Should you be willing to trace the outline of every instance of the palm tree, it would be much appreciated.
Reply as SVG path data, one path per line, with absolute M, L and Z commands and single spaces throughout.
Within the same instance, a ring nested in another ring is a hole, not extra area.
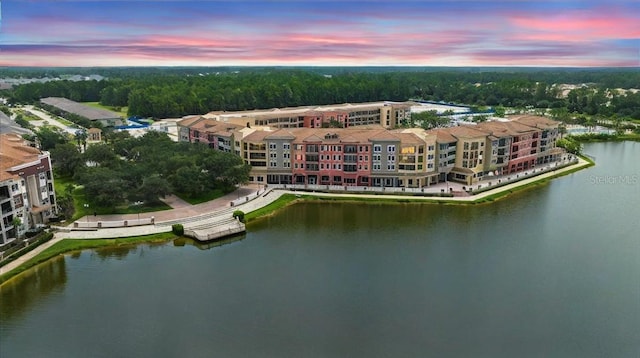
M 568 133 L 567 132 L 566 124 L 564 123 L 560 123 L 558 128 L 560 135 L 560 139 L 563 139 L 564 134 Z
M 75 138 L 78 144 L 79 149 L 82 144 L 83 153 L 85 150 L 86 152 L 86 146 L 88 135 L 86 130 L 84 129 L 80 129 L 75 132 Z

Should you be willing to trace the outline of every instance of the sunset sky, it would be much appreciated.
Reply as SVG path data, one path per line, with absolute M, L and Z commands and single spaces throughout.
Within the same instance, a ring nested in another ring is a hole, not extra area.
M 591 0 L 568 1 L 550 0 L 524 1 L 430 1 L 319 1 L 287 0 L 243 1 L 121 1 L 3 0 L 0 24 L 0 66 L 189 66 L 290 65 L 351 66 L 363 65 L 422 66 L 640 66 L 640 1 L 622 0 L 595 1 Z

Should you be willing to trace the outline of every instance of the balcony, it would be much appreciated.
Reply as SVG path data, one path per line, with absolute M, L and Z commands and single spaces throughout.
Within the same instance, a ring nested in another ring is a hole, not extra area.
M 266 153 L 250 153 L 249 158 L 252 159 L 266 159 Z

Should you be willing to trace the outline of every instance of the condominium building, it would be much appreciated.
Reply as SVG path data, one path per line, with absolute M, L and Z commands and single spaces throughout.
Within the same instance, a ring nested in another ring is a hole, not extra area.
M 558 122 L 539 116 L 520 116 L 472 125 L 466 125 L 428 130 L 417 128 L 388 130 L 379 125 L 395 127 L 398 122 L 406 119 L 410 114 L 409 107 L 381 104 L 372 104 L 324 106 L 277 110 L 272 110 L 268 117 L 264 111 L 258 113 L 235 112 L 212 118 L 206 116 L 186 118 L 179 123 L 181 141 L 204 142 L 214 149 L 237 153 L 252 167 L 250 182 L 264 184 L 291 184 L 419 188 L 445 181 L 456 181 L 471 185 L 485 177 L 514 173 L 557 160 L 562 151 L 554 146 L 558 136 Z M 344 124 L 343 128 L 326 128 L 327 119 Z M 282 118 L 295 118 L 299 114 L 298 119 L 287 121 Z
M 53 182 L 52 168 L 49 153 L 41 151 L 31 146 L 19 136 L 14 134 L 1 134 L 0 139 L 0 203 L 2 219 L 0 223 L 0 248 L 16 239 L 27 229 L 34 227 L 39 224 L 46 224 L 56 213 L 56 200 Z
M 368 126 L 381 126 L 387 128 L 393 128 L 398 124 L 410 118 L 411 108 L 411 102 L 377 102 L 316 106 L 310 106 L 261 110 L 230 112 L 218 111 L 205 114 L 204 117 L 221 122 L 250 127 L 295 128 L 314 128 Z

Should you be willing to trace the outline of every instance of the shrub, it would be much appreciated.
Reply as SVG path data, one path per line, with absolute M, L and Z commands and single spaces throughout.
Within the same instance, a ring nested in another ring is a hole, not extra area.
M 245 213 L 243 211 L 239 210 L 235 210 L 233 213 L 233 218 L 237 218 L 240 222 L 244 222 Z
M 180 236 L 182 236 L 184 233 L 184 228 L 182 224 L 173 224 L 172 227 L 172 231 L 175 235 Z

